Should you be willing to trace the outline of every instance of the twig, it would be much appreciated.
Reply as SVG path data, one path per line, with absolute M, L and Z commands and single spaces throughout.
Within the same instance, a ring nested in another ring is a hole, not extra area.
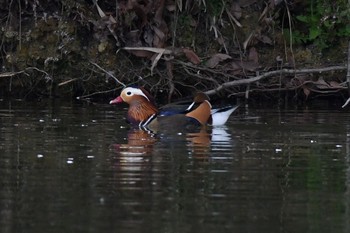
M 348 54 L 347 69 L 347 77 L 346 75 L 347 80 L 347 84 L 349 89 L 349 94 L 350 92 L 350 42 L 349 40 L 348 50 Z M 347 106 L 350 101 L 350 96 L 342 107 L 343 108 Z
M 342 108 L 346 107 L 349 103 L 350 102 L 350 98 L 349 97 L 343 106 L 342 104 Z
M 174 52 L 168 49 L 163 48 L 145 47 L 125 47 L 122 49 L 127 50 L 137 50 L 153 52 L 158 54 L 155 58 L 153 62 L 152 63 L 151 70 L 151 74 L 153 74 L 153 70 L 154 68 L 157 64 L 160 59 L 164 54 L 167 55 L 171 54 Z
M 108 75 L 111 77 L 118 83 L 124 87 L 126 87 L 126 86 L 123 82 L 119 81 L 116 77 L 106 70 L 97 64 L 95 63 L 90 61 L 90 63 L 94 65 L 98 68 L 103 71 Z
M 78 78 L 75 78 L 65 81 L 62 82 L 57 85 L 58 86 L 62 86 L 74 81 L 78 80 Z
M 103 94 L 115 91 L 116 90 L 118 89 L 116 88 L 113 89 L 104 91 L 100 91 L 85 95 L 76 97 L 76 99 L 81 100 L 91 96 L 99 94 Z
M 347 77 L 346 75 L 347 79 L 347 82 L 349 86 L 350 89 L 350 42 L 349 40 L 348 51 L 348 55 L 347 70 Z
M 229 87 L 241 85 L 245 85 L 256 82 L 268 77 L 276 75 L 285 74 L 292 74 L 313 73 L 319 73 L 331 71 L 341 70 L 345 70 L 347 66 L 335 66 L 331 67 L 320 68 L 308 69 L 301 69 L 297 70 L 293 69 L 285 69 L 268 72 L 258 76 L 246 79 L 236 80 L 224 83 L 216 88 L 205 92 L 206 94 L 211 95 L 216 93 L 224 89 Z
M 26 72 L 24 71 L 21 71 L 17 72 L 10 72 L 0 73 L 0 78 L 8 77 L 12 77 L 19 74 L 24 73 Z
M 47 76 L 45 78 L 52 81 L 52 79 L 48 73 L 47 72 L 36 67 L 28 67 L 23 70 L 15 72 L 8 72 L 0 73 L 0 78 L 8 77 L 12 77 L 16 75 L 23 74 L 27 74 L 25 75 L 29 76 L 26 72 L 26 71 L 31 70 L 35 70 L 39 72 L 43 73 Z

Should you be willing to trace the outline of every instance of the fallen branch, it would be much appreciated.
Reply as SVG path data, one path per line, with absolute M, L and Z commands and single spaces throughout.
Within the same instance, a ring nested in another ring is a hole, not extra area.
M 157 64 L 160 59 L 164 54 L 167 55 L 171 54 L 174 52 L 168 49 L 163 48 L 145 47 L 125 47 L 122 49 L 126 50 L 137 51 L 145 51 L 152 52 L 158 54 L 155 58 L 152 63 L 151 69 L 151 73 L 152 75 L 153 71 L 154 68 Z
M 45 71 L 37 68 L 38 67 L 28 67 L 23 70 L 15 72 L 8 72 L 0 73 L 0 78 L 11 77 L 21 74 L 24 74 L 28 76 L 30 75 L 26 72 L 30 70 L 35 70 L 42 73 L 46 75 L 45 79 L 53 81 L 52 80 L 52 79 L 49 74 Z
M 20 71 L 18 72 L 8 72 L 2 73 L 0 74 L 0 78 L 11 77 L 12 77 L 19 74 L 24 73 L 26 72 L 24 71 Z
M 297 69 L 299 70 L 292 69 L 284 69 L 268 72 L 258 76 L 246 79 L 244 79 L 236 80 L 224 83 L 220 85 L 216 88 L 205 92 L 206 94 L 211 95 L 216 93 L 226 88 L 236 86 L 242 85 L 246 85 L 265 79 L 265 78 L 277 75 L 288 74 L 296 74 L 315 73 L 319 73 L 333 71 L 337 71 L 346 70 L 347 66 L 335 66 L 331 67 L 320 68 L 306 69 Z
M 350 42 L 349 40 L 348 51 L 348 56 L 347 71 L 347 83 L 349 90 L 349 94 L 350 92 Z M 350 96 L 342 107 L 343 108 L 347 106 L 350 101 Z
M 124 87 L 126 87 L 126 86 L 123 82 L 119 81 L 116 77 L 106 70 L 97 64 L 93 62 L 90 61 L 90 63 L 94 65 L 98 68 L 103 71 L 110 77 L 111 77 L 118 83 Z

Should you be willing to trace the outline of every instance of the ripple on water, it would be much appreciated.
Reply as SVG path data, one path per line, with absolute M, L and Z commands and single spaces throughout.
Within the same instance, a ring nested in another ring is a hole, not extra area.
M 1 103 L 0 122 L 0 174 L 1 180 L 0 203 L 2 207 L 0 222 L 3 229 L 13 229 L 19 232 L 63 231 L 104 232 L 120 231 L 125 232 L 280 232 L 331 232 L 335 229 L 345 229 L 348 220 L 349 186 L 349 143 L 350 127 L 348 121 L 350 116 L 347 112 L 255 109 L 248 109 L 240 116 L 233 116 L 225 126 L 210 128 L 206 131 L 168 135 L 157 135 L 147 131 L 130 129 L 123 118 L 125 109 L 106 105 L 93 105 L 78 103 L 31 103 L 17 102 L 10 105 Z

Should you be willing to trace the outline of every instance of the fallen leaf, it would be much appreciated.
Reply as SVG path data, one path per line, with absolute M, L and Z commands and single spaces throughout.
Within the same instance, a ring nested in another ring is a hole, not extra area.
M 240 64 L 243 69 L 245 70 L 252 71 L 252 72 L 257 70 L 258 67 L 259 69 L 259 65 L 253 61 L 242 61 Z
M 215 54 L 206 62 L 206 66 L 210 68 L 214 68 L 222 61 L 229 59 L 233 58 L 232 57 L 226 54 L 218 53 L 216 54 Z
M 175 2 L 168 2 L 166 6 L 165 6 L 168 11 L 170 12 L 174 12 L 176 10 L 176 6 Z M 179 9 L 180 11 L 182 10 L 180 9 Z
M 303 85 L 302 87 L 303 89 L 304 95 L 305 93 L 306 98 L 308 98 L 308 96 L 309 96 L 311 92 L 309 88 L 307 86 Z
M 339 84 L 341 83 L 334 81 L 330 81 L 329 84 L 332 88 L 343 88 L 345 87 Z
M 240 61 L 233 61 L 231 64 L 231 69 L 235 71 L 237 70 L 241 70 L 242 68 L 240 64 L 239 65 Z
M 183 48 L 182 50 L 189 61 L 194 64 L 200 64 L 200 60 L 198 56 L 191 50 L 187 48 Z
M 328 83 L 321 77 L 316 81 L 314 82 L 315 86 L 319 89 L 329 89 L 330 87 Z
M 265 44 L 272 45 L 273 43 L 271 39 L 267 36 L 265 35 L 263 35 L 258 38 L 261 42 Z
M 249 51 L 248 60 L 251 61 L 255 62 L 257 65 L 259 62 L 258 53 L 255 48 L 256 47 L 251 47 Z
M 234 1 L 231 6 L 231 7 L 230 11 L 233 16 L 237 19 L 240 19 L 242 15 L 242 10 L 238 2 Z

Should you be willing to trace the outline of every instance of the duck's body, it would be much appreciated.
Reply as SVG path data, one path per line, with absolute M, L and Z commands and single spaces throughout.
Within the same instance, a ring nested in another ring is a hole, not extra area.
M 185 127 L 185 129 L 204 126 L 208 124 L 217 125 L 224 124 L 227 120 L 229 116 L 238 106 L 223 109 L 212 109 L 209 99 L 204 93 L 197 93 L 192 104 L 179 107 L 172 108 L 171 105 L 160 109 L 157 108 L 151 95 L 143 88 L 128 87 L 123 89 L 120 95 L 109 103 L 112 104 L 124 102 L 129 103 L 129 108 L 127 114 L 127 121 L 131 124 L 138 127 L 146 127 L 153 130 L 157 130 L 160 128 L 173 129 L 177 130 Z
M 167 116 L 172 115 L 175 113 L 185 114 L 197 108 L 200 103 L 204 100 L 208 100 L 208 97 L 203 93 L 201 92 L 196 94 L 194 99 L 193 102 L 185 101 L 174 103 L 161 107 L 159 113 L 160 116 Z M 213 108 L 211 110 L 211 115 L 207 123 L 213 126 L 217 126 L 224 125 L 227 121 L 229 117 L 239 106 L 240 105 L 228 105 L 228 106 Z
M 217 126 L 224 125 L 227 121 L 229 117 L 239 106 L 240 105 L 232 106 L 231 105 L 225 107 L 212 109 L 211 112 L 211 122 L 208 123 L 214 126 Z
M 160 114 L 151 97 L 147 91 L 142 88 L 128 87 L 123 89 L 120 95 L 115 99 L 109 102 L 113 104 L 124 102 L 129 103 L 129 108 L 127 114 L 127 121 L 131 124 L 135 126 L 142 127 L 146 127 L 153 130 L 157 130 L 160 128 L 176 129 L 198 127 L 206 125 L 210 117 L 211 113 L 211 105 L 208 100 L 204 100 L 200 103 L 198 107 L 192 110 L 185 113 L 176 113 L 169 115 L 164 115 Z

